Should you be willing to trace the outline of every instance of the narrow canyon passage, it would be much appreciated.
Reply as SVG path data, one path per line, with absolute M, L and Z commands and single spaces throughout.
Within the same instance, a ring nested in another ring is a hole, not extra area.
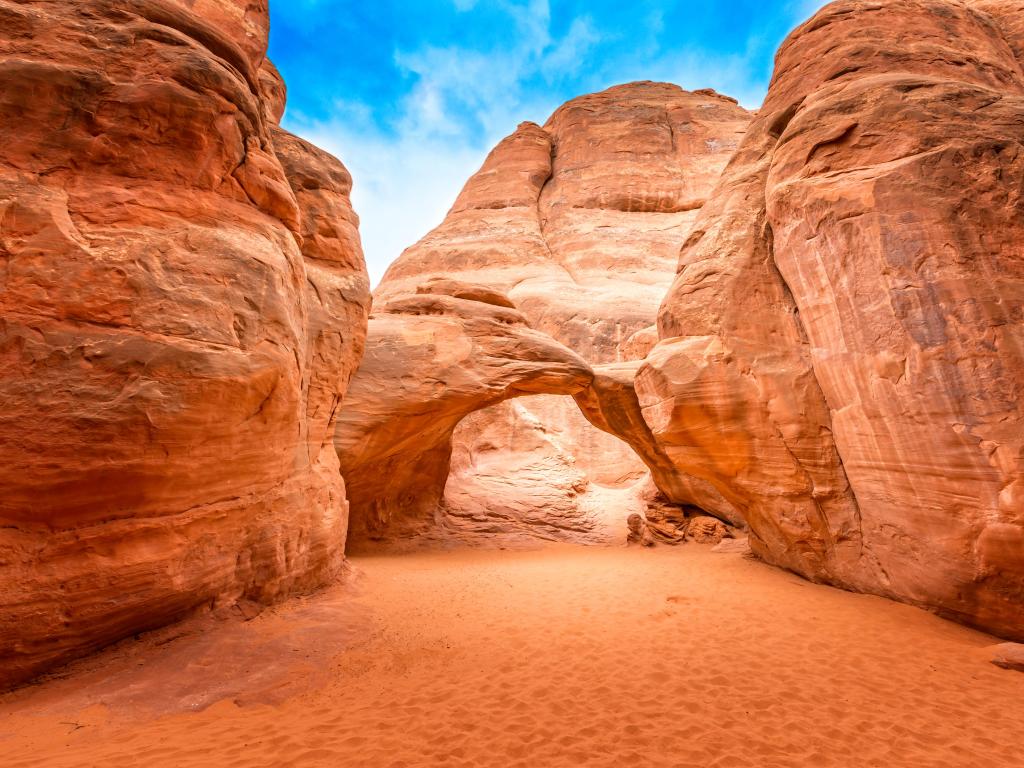
M 315 41 L 278 22 L 272 46 L 270 0 L 0 0 L 0 768 L 348 768 L 645 768 L 1024 768 L 1024 10 L 1024 0 L 832 0 L 777 12 L 775 39 L 760 21 L 749 26 L 776 54 L 756 65 L 748 44 L 711 66 L 681 31 L 722 42 L 686 4 L 653 19 L 653 48 L 592 2 L 272 3 L 315 31 Z M 494 41 L 521 35 L 534 82 L 519 101 L 515 57 L 463 48 L 473 17 Z M 382 59 L 357 54 L 413 21 L 424 58 L 386 42 Z M 402 187 L 385 207 L 395 243 L 371 238 L 375 191 Z M 630 61 L 602 55 L 600 37 L 629 42 Z M 723 30 L 756 16 L 719 2 Z M 315 6 L 351 28 L 310 23 Z M 403 124 L 426 129 L 410 147 Z M 370 83 L 373 103 L 349 98 Z M 309 76 L 330 59 L 330 78 Z
M 1018 766 L 1024 730 L 1018 674 L 993 667 L 986 649 L 998 640 L 902 604 L 814 585 L 743 555 L 694 544 L 650 550 L 554 545 L 528 552 L 463 551 L 352 558 L 355 569 L 345 585 L 267 610 L 254 618 L 172 629 L 123 644 L 77 666 L 70 676 L 45 681 L 0 699 L 0 748 L 6 768 L 110 766 L 478 766 L 850 766 L 989 766 Z

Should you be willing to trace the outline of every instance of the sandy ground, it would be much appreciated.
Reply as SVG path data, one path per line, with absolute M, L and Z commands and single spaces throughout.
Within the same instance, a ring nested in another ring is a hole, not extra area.
M 56 678 L 0 699 L 0 762 L 5 768 L 79 766 L 276 766 L 694 766 L 1021 767 L 1024 763 L 1024 675 L 988 664 L 992 638 L 895 602 L 819 587 L 745 557 L 690 544 L 651 551 L 554 546 L 540 551 L 467 551 L 356 558 L 357 575 L 348 584 L 249 618 L 204 619 L 120 645 Z

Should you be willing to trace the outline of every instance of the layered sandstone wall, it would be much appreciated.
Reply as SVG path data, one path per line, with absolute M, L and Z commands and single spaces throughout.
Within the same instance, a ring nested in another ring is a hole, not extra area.
M 526 319 L 505 296 L 488 288 L 447 279 L 420 284 L 416 293 L 378 303 L 370 319 L 366 351 L 338 421 L 335 439 L 352 506 L 350 532 L 353 547 L 372 542 L 459 536 L 461 527 L 457 520 L 445 520 L 439 511 L 450 473 L 454 431 L 466 416 L 508 399 L 544 393 L 572 396 L 588 386 L 594 375 L 584 360 L 552 338 L 529 327 Z M 482 501 L 491 506 L 491 515 L 500 514 L 509 499 L 501 492 Z
M 742 136 L 751 116 L 733 100 L 710 91 L 688 93 L 671 84 L 643 82 L 624 85 L 572 100 L 557 110 L 543 127 L 526 122 L 494 149 L 478 172 L 468 182 L 443 223 L 393 263 L 375 294 L 379 302 L 414 291 L 425 279 L 447 276 L 487 285 L 505 293 L 536 330 L 550 335 L 593 365 L 640 359 L 655 341 L 656 310 L 672 280 L 679 249 L 708 193 Z M 532 531 L 546 538 L 593 539 L 602 486 L 619 487 L 639 482 L 647 470 L 628 444 L 592 427 L 569 398 L 543 396 L 505 402 L 469 417 L 457 430 L 443 511 L 449 523 L 491 534 L 504 530 Z
M 765 559 L 814 579 L 910 601 L 1009 636 L 1024 637 L 1024 238 L 1020 179 L 1024 170 L 1024 79 L 1020 56 L 1021 4 L 948 0 L 839 0 L 792 33 L 780 50 L 768 97 L 682 251 L 677 278 L 659 313 L 660 342 L 637 373 L 636 387 L 645 420 L 678 471 L 707 480 L 748 518 L 757 552 Z
M 266 601 L 326 583 L 342 566 L 347 524 L 345 494 L 332 441 L 334 415 L 362 349 L 369 303 L 368 283 L 348 194 L 351 180 L 339 162 L 274 126 L 283 109 L 284 85 L 265 59 L 268 25 L 267 3 L 238 0 L 87 0 L 71 3 L 0 1 L 0 402 L 0 687 L 68 658 L 205 607 L 244 598 Z

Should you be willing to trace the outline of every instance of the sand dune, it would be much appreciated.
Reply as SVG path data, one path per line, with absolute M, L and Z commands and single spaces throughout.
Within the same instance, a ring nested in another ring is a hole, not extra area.
M 394 766 L 780 766 L 976 767 L 1020 766 L 1024 760 L 1024 675 L 991 666 L 986 649 L 997 640 L 906 606 L 808 583 L 745 557 L 688 545 L 651 551 L 560 546 L 525 552 L 458 551 L 354 559 L 357 574 L 348 584 L 243 621 L 208 619 L 116 648 L 76 668 L 72 676 L 43 683 L 0 699 L 0 750 L 5 768 L 84 766 Z

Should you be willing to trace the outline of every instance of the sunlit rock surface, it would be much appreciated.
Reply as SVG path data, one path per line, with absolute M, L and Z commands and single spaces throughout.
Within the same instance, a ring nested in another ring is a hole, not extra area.
M 340 572 L 347 526 L 345 494 L 332 441 L 334 415 L 362 349 L 370 295 L 354 217 L 348 201 L 351 179 L 338 161 L 275 127 L 284 105 L 284 86 L 265 57 L 268 26 L 267 3 L 236 0 L 83 0 L 72 3 L 0 1 L 0 415 L 0 687 L 127 635 L 175 620 L 199 608 L 246 598 L 264 602 L 323 584 Z
M 636 388 L 643 415 L 658 444 L 679 471 L 707 481 L 749 521 L 754 550 L 768 561 L 816 579 L 913 602 L 1008 636 L 1024 637 L 1024 251 L 1024 222 L 1020 183 L 1024 167 L 1024 75 L 1021 67 L 1022 9 L 1019 3 L 940 0 L 846 0 L 827 6 L 782 44 L 768 97 L 682 250 L 678 275 L 659 314 L 660 340 L 637 373 Z
M 415 292 L 424 279 L 448 277 L 485 285 L 506 294 L 535 329 L 550 335 L 593 365 L 641 359 L 657 339 L 655 326 L 657 308 L 672 281 L 679 250 L 701 206 L 742 136 L 751 115 L 733 100 L 710 91 L 690 93 L 670 84 L 643 82 L 624 85 L 572 100 L 557 110 L 543 127 L 527 122 L 501 142 L 469 181 L 443 223 L 402 255 L 390 268 L 375 294 L 380 301 Z M 473 416 L 455 432 L 452 468 L 442 510 L 449 522 L 484 532 L 531 531 L 544 538 L 577 538 L 594 527 L 595 510 L 607 506 L 604 494 L 642 482 L 647 469 L 627 444 L 590 426 L 570 398 L 545 396 L 506 402 Z M 557 526 L 552 528 L 548 510 L 557 507 Z

